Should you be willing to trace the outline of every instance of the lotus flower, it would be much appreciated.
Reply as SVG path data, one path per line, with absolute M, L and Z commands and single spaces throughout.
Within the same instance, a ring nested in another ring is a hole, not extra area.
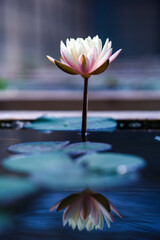
M 90 36 L 85 39 L 81 38 L 77 38 L 76 40 L 72 38 L 66 40 L 66 46 L 61 40 L 60 48 L 61 56 L 60 61 L 58 61 L 49 56 L 46 57 L 50 60 L 50 61 L 54 63 L 62 70 L 67 73 L 75 75 L 78 74 L 82 76 L 84 78 L 88 78 L 92 75 L 96 75 L 101 73 L 105 71 L 110 63 L 118 56 L 121 51 L 121 49 L 116 52 L 112 55 L 112 53 L 113 49 L 111 48 L 112 42 L 107 38 L 103 48 L 102 47 L 102 42 L 98 35 L 92 38 Z
M 102 230 L 104 226 L 104 218 L 109 228 L 110 226 L 110 222 L 113 222 L 113 217 L 111 211 L 115 212 L 121 219 L 122 217 L 115 207 L 114 207 L 108 199 L 102 195 L 98 193 L 92 192 L 91 190 L 87 189 L 81 192 L 72 194 L 53 205 L 50 209 L 50 211 L 57 209 L 57 211 L 64 209 L 65 209 L 64 213 L 63 214 L 63 224 L 64 226 L 68 223 L 74 230 L 77 226 L 80 231 L 86 228 L 89 231 L 93 230 L 94 228 Z
M 47 55 L 47 57 L 50 61 L 54 63 L 62 70 L 67 73 L 75 75 L 80 74 L 84 79 L 83 104 L 82 117 L 82 127 L 81 131 L 82 135 L 82 140 L 83 142 L 87 141 L 87 136 L 86 132 L 87 128 L 87 122 L 88 100 L 88 78 L 92 75 L 96 75 L 101 73 L 105 71 L 110 63 L 118 56 L 122 49 L 120 49 L 112 55 L 111 41 L 107 38 L 102 49 L 102 42 L 98 35 L 93 38 L 89 37 L 85 39 L 79 38 L 75 39 L 71 38 L 66 40 L 66 45 L 61 41 L 60 51 L 61 55 L 60 61 L 58 61 Z

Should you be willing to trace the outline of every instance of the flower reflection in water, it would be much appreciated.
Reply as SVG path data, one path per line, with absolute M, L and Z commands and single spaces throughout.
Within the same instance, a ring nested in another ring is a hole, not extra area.
M 108 199 L 99 193 L 94 192 L 89 189 L 85 189 L 84 191 L 77 193 L 72 194 L 63 199 L 59 201 L 50 208 L 50 212 L 56 209 L 59 211 L 65 209 L 64 213 L 63 214 L 63 224 L 64 226 L 68 223 L 74 230 L 77 226 L 80 231 L 86 228 L 89 231 L 93 230 L 94 228 L 102 230 L 104 226 L 104 218 L 109 228 L 110 226 L 110 222 L 113 222 L 113 218 L 112 213 L 111 211 L 115 212 L 120 218 L 122 218 L 121 214 L 118 211 L 111 203 Z

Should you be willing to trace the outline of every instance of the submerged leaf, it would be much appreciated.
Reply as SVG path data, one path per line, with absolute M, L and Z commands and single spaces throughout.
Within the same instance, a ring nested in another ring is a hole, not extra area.
M 145 162 L 142 158 L 132 155 L 117 153 L 93 153 L 80 157 L 79 158 L 77 162 L 80 164 L 84 164 L 87 166 L 88 170 L 101 172 L 102 173 L 116 174 L 115 173 L 123 174 L 137 170 L 145 166 Z
M 6 168 L 10 170 L 19 171 L 19 172 L 32 173 L 42 171 L 49 171 L 53 173 L 62 172 L 66 171 L 71 168 L 75 168 L 71 158 L 65 153 L 61 151 L 55 151 L 53 152 L 46 153 L 27 155 L 18 155 L 12 156 L 3 160 L 2 165 Z
M 40 172 L 36 172 L 32 177 L 32 180 L 41 185 L 50 189 L 57 190 L 67 191 L 69 190 L 73 191 L 73 190 L 77 191 L 78 189 L 80 190 L 87 187 L 96 189 L 100 189 L 108 187 L 119 186 L 126 184 L 129 184 L 130 182 L 137 181 L 137 178 L 130 173 L 131 174 L 126 174 L 122 175 L 118 174 L 115 175 L 111 174 L 97 174 L 93 172 L 86 171 L 82 169 L 78 168 L 74 168 L 76 169 L 70 169 L 64 172 L 58 173 L 44 172 L 45 171 Z
M 25 196 L 32 193 L 37 190 L 37 188 L 35 184 L 28 179 L 19 177 L 4 176 L 0 176 L 0 203 L 6 204 L 7 203 L 11 201 Z
M 58 150 L 64 147 L 68 144 L 69 144 L 69 141 L 55 141 L 53 142 L 49 141 L 47 142 L 32 142 L 22 143 L 14 145 L 11 145 L 8 149 L 8 151 L 15 153 L 29 153 L 27 154 L 34 153 L 39 153 L 48 152 L 56 150 Z
M 84 154 L 86 153 L 97 152 L 109 150 L 111 149 L 111 145 L 105 143 L 93 142 L 77 142 L 79 143 L 74 143 L 67 146 L 64 150 L 66 152 L 70 154 Z

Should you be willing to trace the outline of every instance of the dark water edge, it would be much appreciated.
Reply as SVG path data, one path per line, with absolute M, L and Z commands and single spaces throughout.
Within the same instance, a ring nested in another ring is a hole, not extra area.
M 112 188 L 104 189 L 101 193 L 108 197 L 124 217 L 122 220 L 117 217 L 114 217 L 115 221 L 109 230 L 105 224 L 104 231 L 95 230 L 91 232 L 84 231 L 80 232 L 77 230 L 74 231 L 67 226 L 63 228 L 62 221 L 62 212 L 56 213 L 49 213 L 48 209 L 57 201 L 71 193 L 72 192 L 64 192 L 44 191 L 35 196 L 29 198 L 18 203 L 11 207 L 11 211 L 15 213 L 15 228 L 11 231 L 0 237 L 1 240 L 38 240 L 42 239 L 46 240 L 55 239 L 101 239 L 132 239 L 160 239 L 160 177 L 159 173 L 160 165 L 160 142 L 154 139 L 156 135 L 160 136 L 160 130 L 118 130 L 112 133 L 108 132 L 96 132 L 88 134 L 88 140 L 91 141 L 108 143 L 112 145 L 110 152 L 126 153 L 136 155 L 142 157 L 146 160 L 147 165 L 139 174 L 139 178 L 132 183 L 127 183 L 122 186 Z M 76 142 L 80 141 L 80 135 L 76 132 L 54 132 L 50 134 L 46 134 L 32 130 L 24 130 L 2 129 L 0 131 L 0 162 L 5 157 L 11 155 L 6 150 L 8 146 L 21 142 L 40 141 L 64 141 L 69 140 L 72 142 Z M 0 170 L 0 174 L 12 174 L 5 170 L 1 166 Z

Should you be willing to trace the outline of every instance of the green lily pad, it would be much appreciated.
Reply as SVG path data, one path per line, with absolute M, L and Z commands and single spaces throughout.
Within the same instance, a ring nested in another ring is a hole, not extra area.
M 53 152 L 46 153 L 27 155 L 18 155 L 12 156 L 3 160 L 2 165 L 6 168 L 10 170 L 27 173 L 32 173 L 42 171 L 49 171 L 53 173 L 58 173 L 67 171 L 71 169 L 78 168 L 71 158 L 65 153 L 61 151 L 55 151 Z
M 1 235 L 6 232 L 7 232 L 13 228 L 13 223 L 12 216 L 8 213 L 4 212 L 0 212 L 0 235 Z
M 69 144 L 69 141 L 57 141 L 53 142 L 49 141 L 50 142 L 32 142 L 22 143 L 10 146 L 8 149 L 8 151 L 15 153 L 39 153 L 48 152 L 61 149 L 62 148 L 68 144 Z
M 28 179 L 18 177 L 4 176 L 0 176 L 0 203 L 5 204 L 12 201 L 13 200 L 23 197 L 36 191 L 37 188 L 35 184 Z
M 87 168 L 89 170 L 104 173 L 113 174 L 117 173 L 120 174 L 124 174 L 130 172 L 135 171 L 145 166 L 145 162 L 142 158 L 132 155 L 117 153 L 93 153 L 80 157 L 79 158 L 77 162 L 77 163 L 82 164 L 84 164 Z
M 43 117 L 37 119 L 31 123 L 25 124 L 25 128 L 40 130 L 44 130 L 51 131 L 49 130 L 56 131 L 80 131 L 81 129 L 81 117 L 66 117 L 60 118 L 43 116 Z M 90 131 L 114 131 L 117 125 L 116 121 L 112 119 L 103 117 L 88 117 L 87 122 L 87 130 Z
M 105 143 L 93 142 L 77 142 L 79 143 L 74 143 L 67 146 L 64 150 L 66 152 L 70 154 L 84 154 L 88 153 L 95 152 L 105 151 L 111 149 L 111 145 Z
M 77 191 L 79 189 L 83 189 L 87 187 L 95 189 L 102 189 L 111 187 L 115 187 L 131 183 L 129 182 L 137 181 L 137 177 L 133 176 L 134 173 L 126 174 L 122 175 L 118 174 L 113 175 L 103 174 L 96 174 L 92 172 L 84 171 L 84 169 L 80 169 L 77 171 L 75 171 L 58 174 L 54 174 L 47 172 L 37 172 L 32 175 L 32 181 L 35 181 L 37 185 L 38 184 L 44 187 L 54 190 L 62 190 L 64 191 L 73 190 Z

